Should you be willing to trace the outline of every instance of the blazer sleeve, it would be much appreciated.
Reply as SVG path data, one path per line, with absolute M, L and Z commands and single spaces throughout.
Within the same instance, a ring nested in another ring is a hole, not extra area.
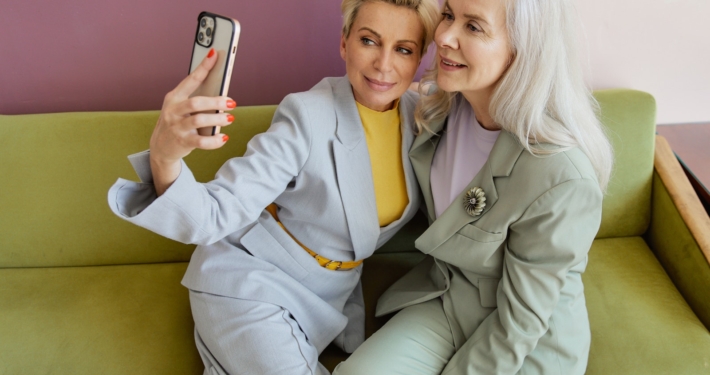
M 276 110 L 272 123 L 268 131 L 255 136 L 248 144 L 245 156 L 229 159 L 218 171 L 214 180 L 207 183 L 198 183 L 190 170 L 183 161 L 179 178 L 158 198 L 152 183 L 148 152 L 133 155 L 130 159 L 140 178 L 140 183 L 119 179 L 109 190 L 108 198 L 111 209 L 117 216 L 166 237 L 180 242 L 203 245 L 211 244 L 256 221 L 261 212 L 285 190 L 289 182 L 297 176 L 309 157 L 312 131 L 307 111 L 298 96 L 293 94 L 286 97 Z
M 564 182 L 550 189 L 533 202 L 524 213 L 521 218 L 509 227 L 509 235 L 504 254 L 503 271 L 497 294 L 497 310 L 490 314 L 449 362 L 442 374 L 516 374 L 520 369 L 526 356 L 536 347 L 538 341 L 548 330 L 550 318 L 558 303 L 565 280 L 572 267 L 585 260 L 601 221 L 602 195 L 597 183 L 590 179 L 577 179 Z

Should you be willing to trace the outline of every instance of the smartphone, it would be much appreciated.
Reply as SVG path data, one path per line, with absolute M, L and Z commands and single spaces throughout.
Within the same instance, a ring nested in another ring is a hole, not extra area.
M 212 48 L 217 55 L 217 62 L 204 81 L 190 97 L 199 96 L 227 96 L 240 32 L 240 25 L 237 20 L 207 12 L 201 12 L 198 17 L 198 24 L 195 36 L 189 74 L 197 68 Z M 198 128 L 199 135 L 214 135 L 220 132 L 219 127 Z M 214 111 L 218 113 L 223 111 Z

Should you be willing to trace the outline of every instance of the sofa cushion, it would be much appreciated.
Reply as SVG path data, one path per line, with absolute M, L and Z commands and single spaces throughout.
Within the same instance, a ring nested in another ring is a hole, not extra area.
M 583 277 L 592 333 L 592 343 L 587 375 L 623 374 L 628 375 L 639 374 L 697 374 L 710 372 L 710 334 L 689 307 L 642 238 L 638 237 L 595 240 L 590 253 L 589 265 Z
M 195 347 L 193 336 L 193 323 L 189 306 L 188 291 L 179 283 L 186 268 L 186 263 L 167 264 L 64 268 L 0 269 L 0 374 L 7 374 L 155 374 L 201 374 L 204 368 Z
M 31 365 L 34 373 L 110 374 L 145 373 L 200 374 L 203 368 L 194 346 L 187 290 L 179 284 L 186 263 L 144 265 L 17 269 L 0 269 L 0 323 L 0 338 L 0 361 L 6 374 L 21 373 Z M 710 359 L 710 335 L 679 294 L 641 237 L 596 240 L 592 248 L 587 272 L 583 275 L 593 339 L 587 374 L 696 374 L 707 370 Z M 366 261 L 364 271 L 368 336 L 389 318 L 373 318 L 375 301 L 388 285 L 417 263 L 424 256 L 416 253 L 379 253 Z M 320 360 L 331 368 L 347 355 L 329 347 Z

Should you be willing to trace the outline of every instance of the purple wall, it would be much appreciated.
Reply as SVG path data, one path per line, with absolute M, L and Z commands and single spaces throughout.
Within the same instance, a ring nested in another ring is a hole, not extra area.
M 3 0 L 0 9 L 0 114 L 44 113 L 51 112 L 159 109 L 163 98 L 187 73 L 197 15 L 204 10 L 239 19 L 242 30 L 229 94 L 241 105 L 276 104 L 288 93 L 306 90 L 326 76 L 344 75 L 344 64 L 338 53 L 341 19 L 338 0 L 309 0 L 305 1 L 259 0 L 150 1 L 124 0 L 111 2 L 82 0 L 49 1 Z

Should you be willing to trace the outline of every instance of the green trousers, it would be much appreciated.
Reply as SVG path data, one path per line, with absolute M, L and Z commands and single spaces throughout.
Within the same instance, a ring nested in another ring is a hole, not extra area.
M 338 365 L 332 375 L 433 375 L 441 373 L 450 359 L 455 353 L 452 334 L 439 297 L 426 302 L 405 308 L 399 312 L 388 322 L 363 343 L 346 361 Z

